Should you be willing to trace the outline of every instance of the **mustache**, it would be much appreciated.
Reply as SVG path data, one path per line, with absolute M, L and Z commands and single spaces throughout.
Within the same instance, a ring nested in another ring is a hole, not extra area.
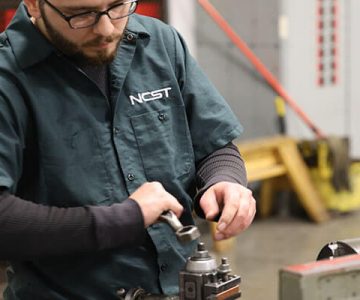
M 122 36 L 117 35 L 113 35 L 105 38 L 101 37 L 99 37 L 86 43 L 82 45 L 86 47 L 97 46 L 106 43 L 111 43 L 115 41 L 121 40 Z

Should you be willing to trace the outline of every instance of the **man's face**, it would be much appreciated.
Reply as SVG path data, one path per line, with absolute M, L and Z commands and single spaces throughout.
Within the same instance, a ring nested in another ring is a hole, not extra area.
M 41 18 L 35 21 L 39 28 L 55 46 L 59 50 L 76 61 L 88 63 L 97 65 L 109 63 L 114 59 L 118 47 L 122 38 L 124 30 L 128 21 L 128 17 L 117 20 L 110 20 L 105 14 L 100 18 L 98 23 L 91 27 L 80 29 L 74 29 L 70 28 L 67 22 L 47 4 L 41 0 L 40 5 Z M 105 10 L 113 4 L 121 3 L 123 1 L 105 0 L 48 0 L 55 6 L 59 8 L 65 15 L 69 16 L 80 13 L 90 11 L 100 11 Z

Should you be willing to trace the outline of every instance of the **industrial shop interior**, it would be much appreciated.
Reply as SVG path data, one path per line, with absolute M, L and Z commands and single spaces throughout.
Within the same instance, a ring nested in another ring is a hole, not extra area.
M 97 6 L 89 14 L 94 18 L 94 27 L 119 22 L 122 7 L 129 6 L 135 10 L 123 15 L 130 19 L 137 15 L 147 16 L 169 25 L 178 32 L 187 49 L 205 75 L 223 98 L 242 126 L 243 132 L 232 141 L 240 154 L 246 169 L 247 186 L 256 202 L 256 214 L 248 228 L 226 239 L 215 238 L 219 222 L 207 220 L 193 211 L 194 224 L 184 225 L 171 210 L 166 210 L 150 227 L 152 231 L 165 224 L 178 244 L 197 243 L 190 256 L 184 258 L 182 270 L 172 276 L 178 276 L 179 293 L 171 295 L 152 294 L 134 283 L 133 289 L 117 289 L 117 299 L 184 299 L 304 300 L 360 300 L 360 139 L 358 117 L 360 113 L 360 0 L 156 0 L 120 1 L 96 0 Z M 79 32 L 85 32 L 86 19 L 75 22 L 76 18 L 88 17 L 88 11 L 80 7 L 73 14 L 58 0 L 0 0 L 0 32 L 7 32 L 14 21 L 24 4 L 37 3 L 42 7 L 39 13 L 54 14 L 59 20 L 50 19 L 45 22 L 57 24 L 68 22 Z M 37 300 L 30 292 L 37 287 L 22 274 L 14 286 L 22 280 L 28 292 L 8 288 L 9 279 L 17 272 L 11 259 L 0 259 L 0 299 Z M 132 89 L 128 107 L 140 110 L 159 103 L 176 101 L 171 97 L 173 90 L 166 82 L 155 91 Z M 164 109 L 160 115 L 138 113 L 129 124 L 136 134 L 145 127 L 142 121 L 163 124 L 171 121 L 170 110 Z M 11 87 L 7 83 L 6 63 L 0 61 L 0 110 L 9 102 L 2 91 Z M 10 37 L 0 34 L 0 60 L 8 56 L 7 48 L 12 46 Z M 124 186 L 141 183 L 138 175 L 130 170 L 124 177 Z M 64 297 L 44 291 L 43 299 L 79 299 L 73 292 Z M 141 32 L 138 37 L 127 33 L 124 38 L 129 45 L 139 44 L 145 33 Z M 73 150 L 84 141 L 75 134 L 67 142 Z M 119 157 L 135 164 L 144 158 L 120 153 Z M 190 130 L 195 148 L 207 141 Z M 0 144 L 0 193 L 2 190 L 2 160 L 8 162 Z M 9 130 L 0 111 L 0 137 Z M 146 136 L 140 135 L 129 142 L 141 148 Z M 166 281 L 164 270 L 172 267 L 164 263 L 159 268 L 159 277 Z M 7 212 L 0 209 L 0 224 L 9 225 L 1 220 Z M 45 82 L 41 88 L 51 93 L 51 88 Z M 185 155 L 182 164 L 174 167 L 186 169 Z M 215 109 L 206 105 L 201 114 Z M 156 174 L 156 158 L 150 164 Z M 155 140 L 151 151 L 158 153 Z M 85 5 L 90 0 L 76 0 Z M 81 299 L 100 299 L 85 296 Z M 49 284 L 56 290 L 56 282 Z M 56 165 L 58 171 L 65 166 Z M 8 115 L 18 115 L 17 110 Z M 69 174 L 76 180 L 77 174 Z

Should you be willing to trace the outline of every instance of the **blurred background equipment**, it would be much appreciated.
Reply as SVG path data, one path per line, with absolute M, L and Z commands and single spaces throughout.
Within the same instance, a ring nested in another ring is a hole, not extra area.
M 6 27 L 8 23 L 9 23 L 13 16 L 19 3 L 20 3 L 20 0 L 1 0 L 0 3 L 0 32 L 2 32 Z
M 337 257 L 355 254 L 360 254 L 360 238 L 353 238 L 355 239 L 350 239 L 346 240 L 338 241 L 331 242 L 325 245 L 320 251 L 317 257 L 317 260 L 330 259 L 336 258 Z
M 309 127 L 312 132 L 318 137 L 323 137 L 324 134 L 300 107 L 295 100 L 291 97 L 287 91 L 280 82 L 270 71 L 254 52 L 250 48 L 246 43 L 235 31 L 225 19 L 217 10 L 208 0 L 197 0 L 200 4 L 213 20 L 216 23 L 248 60 L 253 66 L 257 72 L 261 75 L 272 89 L 290 106 L 305 125 Z
M 137 8 L 136 13 L 152 17 L 157 18 L 161 20 L 166 21 L 167 17 L 167 11 L 166 2 L 168 1 L 162 0 L 140 0 Z
M 340 299 L 353 300 L 359 299 L 360 291 L 360 255 L 355 255 L 345 256 L 297 265 L 288 266 L 280 270 L 279 277 L 280 277 L 279 290 L 279 300 L 312 300 L 316 299 L 323 300 L 333 299 L 336 300 Z
M 234 31 L 269 71 L 306 114 L 326 136 L 337 136 L 348 137 L 350 141 L 349 156 L 354 159 L 360 158 L 360 137 L 357 133 L 357 117 L 360 110 L 360 87 L 357 83 L 359 77 L 360 63 L 356 54 L 360 49 L 360 38 L 357 31 L 360 21 L 356 12 L 360 7 L 359 1 L 353 0 L 346 1 L 338 0 L 305 0 L 300 2 L 285 0 L 268 0 L 265 6 L 262 0 L 221 1 L 207 1 L 213 5 Z M 245 55 L 231 42 L 229 38 L 199 5 L 197 12 L 197 22 L 202 25 L 197 27 L 197 57 L 207 73 L 234 109 L 246 129 L 243 139 L 273 135 L 278 133 L 276 112 L 273 105 L 273 99 L 282 94 L 269 88 L 268 82 L 258 73 Z M 313 132 L 297 115 L 294 110 L 289 109 L 286 114 L 287 134 L 298 139 L 313 139 Z
M 254 51 L 241 37 L 211 2 L 207 0 L 198 0 L 199 4 L 234 45 L 277 95 L 275 104 L 278 123 L 278 129 L 282 135 L 287 132 L 287 123 L 292 123 L 295 119 L 303 123 L 309 132 L 293 132 L 294 136 L 306 136 L 310 133 L 316 134 L 313 142 L 319 146 L 317 150 L 319 155 L 318 166 L 312 167 L 311 177 L 316 187 L 316 192 L 322 199 L 322 204 L 329 210 L 345 212 L 360 208 L 359 182 L 360 178 L 352 170 L 352 160 L 356 160 L 356 147 L 351 144 L 349 136 L 333 134 L 327 136 L 312 120 L 309 115 L 289 93 L 286 87 L 287 82 L 281 83 L 256 53 L 256 49 L 253 45 Z M 341 17 L 340 8 L 349 9 L 347 5 L 337 0 L 319 1 L 313 3 L 316 11 L 315 20 L 317 25 L 315 29 L 316 43 L 311 45 L 317 54 L 316 59 L 317 73 L 314 72 L 316 85 L 300 91 L 305 94 L 310 91 L 313 97 L 330 89 L 334 92 L 337 88 L 346 91 L 349 87 L 343 82 L 339 82 L 340 71 L 349 67 L 341 65 L 339 50 L 342 41 L 339 37 L 342 27 L 339 26 Z M 286 43 L 289 38 L 289 21 L 286 15 L 280 15 L 278 21 L 278 31 L 279 45 L 286 47 Z M 325 178 L 318 175 L 323 174 L 322 161 L 330 166 L 330 177 Z M 342 132 L 340 124 L 330 126 L 322 121 L 326 125 L 329 132 Z M 290 118 L 286 118 L 285 110 L 282 102 L 286 102 L 293 112 Z M 342 109 L 346 109 L 349 105 L 360 110 L 358 104 L 353 104 L 345 100 Z M 261 103 L 255 111 L 258 116 L 263 117 L 261 107 L 265 107 L 266 103 Z M 262 178 L 262 185 L 274 184 L 273 178 Z M 310 111 L 317 105 L 312 102 L 309 108 L 301 97 L 300 102 Z M 313 118 L 322 120 L 322 113 L 316 110 Z M 246 9 L 256 8 L 258 4 L 251 5 L 242 3 Z M 307 84 L 310 78 L 306 75 L 300 83 Z M 295 191 L 297 189 L 291 177 L 289 181 Z M 291 7 L 279 5 L 277 9 L 288 9 Z M 323 104 L 322 110 L 334 109 Z M 343 110 L 344 116 L 353 112 Z M 351 134 L 349 130 L 349 124 L 343 129 Z M 311 183 L 302 188 L 313 188 Z M 236 108 L 240 107 L 242 103 L 232 105 Z M 246 127 L 247 117 L 246 114 L 243 119 Z M 299 139 L 301 151 L 303 142 Z M 260 99 L 251 99 L 252 103 Z M 264 16 L 272 18 L 273 14 Z M 298 71 L 295 67 L 290 71 Z M 260 83 L 253 80 L 254 85 Z M 266 116 L 262 119 L 266 124 Z M 300 57 L 294 57 L 298 62 Z M 245 89 L 252 89 L 248 85 Z M 332 114 L 339 114 L 338 110 Z M 264 186 L 260 193 L 263 194 Z M 340 70 L 339 65 L 344 67 Z M 342 120 L 347 123 L 348 119 Z M 358 139 L 357 135 L 352 137 Z M 251 138 L 248 143 L 252 142 Z
M 295 139 L 283 136 L 276 136 L 272 137 L 255 139 L 245 142 L 241 142 L 237 144 L 246 164 L 248 173 L 248 181 L 251 182 L 259 180 L 263 181 L 260 192 L 259 207 L 259 213 L 261 217 L 268 217 L 270 216 L 274 198 L 273 192 L 275 187 L 273 179 L 286 177 L 291 184 L 298 197 L 300 203 L 308 214 L 311 220 L 319 223 L 328 220 L 329 216 L 322 199 L 313 183 L 308 169 L 298 149 Z
M 324 139 L 314 140 L 301 140 L 298 144 L 300 152 L 309 168 L 312 180 L 322 198 L 327 209 L 334 212 L 345 213 L 358 210 L 360 207 L 360 165 L 359 161 L 352 159 L 350 155 L 350 141 L 348 137 L 334 136 L 329 136 Z
M 317 261 L 296 265 L 292 265 L 281 269 L 279 273 L 280 282 L 279 287 L 279 300 L 290 300 L 339 299 L 354 300 L 360 298 L 360 238 L 355 238 L 346 240 L 330 242 L 321 249 L 317 257 Z

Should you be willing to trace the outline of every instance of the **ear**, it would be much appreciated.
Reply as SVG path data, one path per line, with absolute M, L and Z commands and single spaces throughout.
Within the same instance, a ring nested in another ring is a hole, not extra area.
M 24 2 L 27 8 L 30 15 L 36 19 L 41 17 L 41 14 L 39 4 L 39 0 L 24 0 Z

